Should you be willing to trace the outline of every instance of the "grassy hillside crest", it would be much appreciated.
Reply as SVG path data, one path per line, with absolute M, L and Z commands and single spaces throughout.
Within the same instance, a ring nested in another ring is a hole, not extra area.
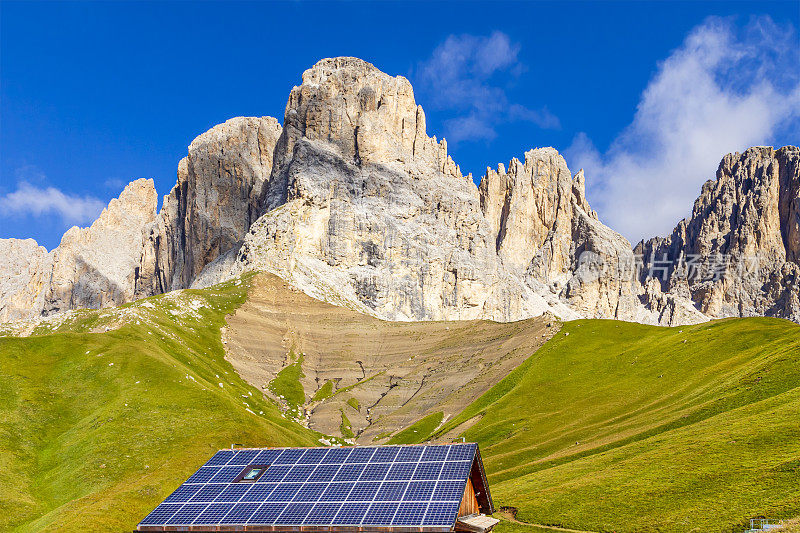
M 248 283 L 248 279 L 200 291 L 189 290 L 150 298 L 117 309 L 74 313 L 68 319 L 40 327 L 37 335 L 28 338 L 6 337 L 0 339 L 0 531 L 34 531 L 130 531 L 140 519 L 218 449 L 234 443 L 253 446 L 317 444 L 318 435 L 283 418 L 275 405 L 263 399 L 262 394 L 242 380 L 225 360 L 220 334 L 226 316 L 245 300 Z
M 455 416 L 446 419 L 439 409 L 392 431 L 391 443 L 465 439 L 480 444 L 496 505 L 515 509 L 518 522 L 502 521 L 497 533 L 547 531 L 524 523 L 560 526 L 576 530 L 630 532 L 741 531 L 749 517 L 789 518 L 800 514 L 800 338 L 800 326 L 783 320 L 754 318 L 718 321 L 696 326 L 665 328 L 605 320 L 570 321 L 539 349 L 520 343 L 521 363 Z M 226 359 L 222 331 L 227 317 L 245 302 L 253 280 L 252 276 L 206 289 L 179 291 L 113 309 L 75 312 L 39 323 L 28 338 L 0 332 L 0 531 L 128 531 L 216 450 L 234 443 L 249 446 L 317 445 L 323 436 L 292 421 L 298 413 L 265 399 L 262 391 L 245 382 Z M 363 408 L 356 385 L 340 386 L 322 379 L 313 401 L 341 397 L 331 413 L 341 433 L 353 435 L 352 414 Z M 303 351 L 292 346 L 286 353 L 288 363 L 267 386 L 294 406 L 307 401 L 300 381 L 304 371 Z M 520 337 L 520 323 L 493 330 L 498 342 Z M 447 342 L 454 342 L 465 323 L 441 324 Z M 379 329 L 363 334 L 366 345 L 384 338 Z
M 787 519 L 800 513 L 800 355 L 800 325 L 779 319 L 754 318 L 727 320 L 670 329 L 611 321 L 587 320 L 566 323 L 560 333 L 493 388 L 439 430 L 436 435 L 450 434 L 463 423 L 474 423 L 460 435 L 480 443 L 496 503 L 516 508 L 521 521 L 597 531 L 741 531 L 747 519 L 761 515 Z

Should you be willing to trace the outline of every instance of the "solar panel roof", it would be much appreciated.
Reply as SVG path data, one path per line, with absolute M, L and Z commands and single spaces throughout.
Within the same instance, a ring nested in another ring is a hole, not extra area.
M 444 530 L 452 530 L 474 459 L 480 460 L 477 445 L 472 442 L 442 445 L 384 446 L 328 448 L 284 448 L 221 450 L 170 495 L 139 524 L 138 531 L 206 529 L 202 526 L 235 526 L 248 530 L 263 526 L 273 530 L 278 526 L 340 529 L 344 527 L 373 527 L 399 529 L 411 527 Z

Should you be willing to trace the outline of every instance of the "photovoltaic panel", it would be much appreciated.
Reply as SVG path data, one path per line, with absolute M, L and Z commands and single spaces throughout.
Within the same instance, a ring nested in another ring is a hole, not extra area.
M 257 481 L 257 483 L 274 482 L 278 482 L 282 481 L 283 477 L 290 471 L 291 467 L 290 465 L 271 465 L 260 477 Z
M 396 525 L 400 526 L 407 525 L 416 525 L 421 524 L 425 514 L 428 504 L 429 503 L 415 503 L 404 503 L 399 506 L 397 511 L 393 518 L 392 525 Z
M 249 518 L 254 514 L 261 504 L 259 503 L 239 503 L 234 505 L 230 512 L 220 521 L 221 523 L 236 524 L 241 524 L 246 523 Z
M 306 451 L 302 449 L 286 449 L 274 460 L 274 464 L 295 464 L 301 457 Z
M 207 504 L 194 504 L 190 503 L 182 506 L 180 510 L 176 513 L 165 523 L 169 525 L 189 525 L 198 517 L 207 506 Z
M 471 461 L 474 458 L 477 445 L 472 443 L 467 444 L 455 445 L 451 446 L 447 457 L 447 461 L 460 461 L 467 460 Z
M 444 461 L 447 457 L 449 450 L 450 446 L 425 446 L 421 461 Z
M 182 502 L 186 502 L 198 491 L 202 488 L 202 485 L 192 485 L 184 484 L 179 487 L 169 496 L 163 501 L 166 503 L 168 502 L 173 503 Z
M 331 524 L 334 518 L 343 504 L 341 502 L 335 503 L 326 503 L 320 502 L 315 505 L 303 521 L 304 524 L 317 525 L 322 525 Z
M 368 502 L 374 500 L 381 483 L 377 482 L 360 482 L 355 484 L 347 499 L 349 501 L 364 501 Z
M 399 503 L 381 502 L 373 502 L 365 515 L 361 525 L 368 526 L 366 525 L 374 526 L 391 524 L 395 513 L 396 513 L 399 506 Z
M 211 483 L 227 483 L 231 482 L 242 472 L 243 468 L 242 466 L 224 466 L 208 481 Z
M 222 492 L 215 498 L 214 502 L 238 502 L 247 491 L 256 485 L 246 484 L 227 484 Z
M 339 470 L 333 479 L 333 481 L 357 481 L 360 477 L 366 465 L 362 464 L 344 464 Z
M 266 501 L 269 495 L 277 485 L 276 483 L 257 483 L 251 485 L 248 491 L 243 496 L 240 501 L 245 502 L 262 502 Z
M 206 464 L 206 466 L 220 466 L 225 464 L 237 453 L 232 450 L 219 450 Z
M 363 519 L 371 503 L 361 502 L 355 503 L 347 502 L 342 505 L 342 506 L 334 519 L 334 523 L 338 525 L 359 525 Z
M 374 453 L 376 448 L 368 448 L 354 448 L 347 458 L 345 462 L 348 463 L 367 463 Z
M 295 483 L 283 483 L 278 485 L 268 497 L 266 501 L 277 501 L 286 502 L 291 501 L 300 489 L 302 485 Z
M 183 504 L 174 504 L 162 503 L 142 520 L 141 525 L 147 525 L 164 524 L 174 514 L 181 508 Z
M 320 498 L 320 501 L 344 501 L 346 499 L 355 484 L 351 482 L 347 482 L 343 483 L 330 483 Z
M 316 502 L 324 492 L 328 485 L 328 483 L 304 483 L 293 499 L 293 501 Z
M 408 484 L 407 482 L 383 482 L 375 497 L 375 501 L 400 501 L 407 488 Z
M 390 463 L 380 463 L 376 464 L 367 464 L 359 480 L 362 481 L 383 481 L 391 465 Z
M 459 461 L 457 462 L 445 462 L 440 473 L 440 479 L 451 480 L 458 480 L 465 479 L 468 477 L 471 466 L 471 462 L 467 461 Z
M 280 514 L 276 523 L 292 525 L 302 524 L 304 520 L 315 504 L 309 503 L 291 503 L 286 505 L 282 513 Z
M 188 501 L 195 503 L 203 503 L 201 502 L 210 503 L 225 489 L 227 485 L 223 484 L 215 484 L 211 485 L 205 485 Z
M 436 502 L 434 501 L 429 504 L 427 511 L 422 523 L 424 525 L 443 525 L 450 526 L 453 522 L 453 517 L 455 517 L 459 508 L 459 502 Z
M 300 459 L 298 462 L 300 464 L 319 464 L 328 452 L 329 452 L 330 448 L 314 448 L 308 450 Z
M 386 477 L 387 480 L 408 480 L 412 479 L 415 470 L 417 466 L 417 463 L 393 463 Z
M 234 505 L 230 503 L 217 503 L 208 505 L 198 516 L 193 522 L 195 524 L 214 524 L 218 523 L 230 512 Z
M 323 482 L 332 481 L 335 476 L 338 472 L 342 465 L 336 464 L 322 464 L 317 467 L 312 475 L 312 479 L 316 482 Z
M 193 474 L 187 481 L 187 483 L 207 483 L 220 469 L 220 467 L 201 467 L 198 471 Z
M 268 465 L 273 464 L 274 460 L 281 454 L 281 450 L 271 449 L 262 450 L 253 462 L 253 464 L 264 464 Z
M 332 464 L 340 464 L 344 463 L 351 452 L 351 448 L 335 448 L 330 450 L 322 460 L 321 463 Z
M 443 466 L 443 462 L 421 462 L 415 470 L 413 477 L 414 480 L 436 480 L 438 478 Z
M 280 514 L 285 508 L 285 504 L 279 503 L 263 503 L 249 519 L 247 523 L 250 524 L 269 525 L 275 523 L 275 522 Z
M 400 449 L 399 447 L 380 447 L 382 448 L 377 448 L 373 456 L 371 457 L 370 462 L 374 463 L 389 462 L 394 462 L 395 458 L 397 455 Z
M 397 462 L 415 462 L 419 461 L 422 455 L 423 451 L 423 447 L 404 447 L 400 449 L 395 460 Z
M 457 444 L 443 445 L 381 446 L 365 447 L 220 450 L 216 454 L 142 521 L 140 526 L 165 525 L 185 530 L 194 527 L 248 525 L 397 527 L 433 526 L 451 528 L 455 521 L 477 448 L 474 444 Z M 235 481 L 256 465 L 266 469 L 255 481 Z
M 235 454 L 227 464 L 228 465 L 245 465 L 254 464 L 254 460 L 259 454 L 261 450 L 241 450 Z
M 403 497 L 403 501 L 429 501 L 435 488 L 436 482 L 432 481 L 423 481 L 421 482 L 410 482 L 406 491 Z
M 296 464 L 291 469 L 283 479 L 282 482 L 303 482 L 309 479 L 316 467 L 315 465 L 301 464 Z
M 445 481 L 441 480 L 437 482 L 431 499 L 435 501 L 460 501 L 463 495 L 464 489 L 464 483 L 459 481 Z

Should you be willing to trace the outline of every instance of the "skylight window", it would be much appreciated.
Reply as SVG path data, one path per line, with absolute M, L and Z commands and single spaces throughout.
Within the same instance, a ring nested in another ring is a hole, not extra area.
M 267 465 L 248 465 L 237 478 L 234 482 L 241 482 L 250 483 L 254 482 L 260 478 L 269 466 Z

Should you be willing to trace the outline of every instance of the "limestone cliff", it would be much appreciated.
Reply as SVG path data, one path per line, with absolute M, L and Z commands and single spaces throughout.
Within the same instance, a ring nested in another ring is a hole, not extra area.
M 255 268 L 275 273 L 312 296 L 382 318 L 394 320 L 487 319 L 511 321 L 549 312 L 560 318 L 612 318 L 664 325 L 696 323 L 718 316 L 771 315 L 800 320 L 798 297 L 800 226 L 797 148 L 756 148 L 724 158 L 715 181 L 706 183 L 691 218 L 681 222 L 670 237 L 639 243 L 635 253 L 628 241 L 600 221 L 586 198 L 584 172 L 572 174 L 555 148 L 538 148 L 486 172 L 477 187 L 448 154 L 446 141 L 427 136 L 425 114 L 416 102 L 411 84 L 401 76 L 391 76 L 357 58 L 323 59 L 303 74 L 302 83 L 291 90 L 282 126 L 272 117 L 230 119 L 194 139 L 178 166 L 177 181 L 158 214 L 152 181 L 139 180 L 130 185 L 90 228 L 69 230 L 56 250 L 49 253 L 32 241 L 1 240 L 0 321 L 28 317 L 81 307 L 100 307 L 181 288 L 209 285 Z M 738 269 L 750 257 L 760 258 L 756 269 L 742 275 Z M 701 270 L 715 272 L 710 280 L 689 275 L 699 260 Z M 662 262 L 665 266 L 663 281 L 653 273 Z M 720 267 L 718 257 L 733 259 Z
M 129 184 L 118 198 L 111 201 L 98 218 L 89 228 L 73 227 L 64 234 L 60 244 L 53 252 L 53 266 L 42 312 L 45 315 L 76 308 L 97 308 L 129 302 L 134 298 L 134 286 L 143 244 L 141 228 L 156 218 L 157 198 L 153 181 L 149 179 L 139 179 Z
M 140 179 L 129 183 L 118 198 L 112 200 L 89 228 L 72 227 L 64 235 L 59 246 L 49 253 L 32 240 L 0 239 L 0 270 L 3 274 L 0 283 L 0 321 L 32 318 L 78 308 L 97 308 L 125 303 L 134 299 L 134 287 L 143 245 L 142 228 L 155 220 L 157 201 L 153 180 Z
M 245 234 L 260 214 L 259 200 L 264 184 L 270 179 L 274 147 L 282 128 L 273 117 L 252 118 L 238 117 L 216 126 L 198 137 L 189 145 L 188 155 L 179 162 L 176 184 L 169 195 L 165 196 L 162 209 L 155 221 L 144 229 L 145 243 L 142 253 L 140 270 L 136 284 L 137 296 L 147 296 L 189 286 L 205 267 L 230 251 L 238 249 Z
M 636 250 L 644 256 L 643 282 L 652 286 L 654 291 L 684 296 L 692 299 L 701 311 L 711 317 L 750 316 L 764 315 L 782 317 L 800 322 L 800 148 L 788 146 L 777 150 L 767 147 L 753 147 L 742 153 L 728 154 L 721 162 L 715 179 L 705 183 L 689 218 L 682 220 L 667 238 L 655 238 L 639 244 Z
M 52 255 L 44 247 L 40 246 L 32 239 L 15 239 L 0 239 L 0 322 L 10 321 L 30 318 L 39 314 L 44 306 L 44 300 L 49 281 L 50 272 L 52 268 Z
M 572 176 L 562 157 L 552 147 L 527 152 L 524 163 L 513 159 L 508 170 L 489 171 L 478 189 L 447 154 L 447 145 L 426 135 L 424 111 L 415 102 L 411 85 L 405 78 L 386 75 L 370 64 L 355 58 L 324 59 L 303 74 L 303 83 L 291 91 L 284 119 L 285 126 L 276 146 L 273 173 L 262 199 L 265 213 L 252 227 L 231 270 L 200 277 L 203 285 L 252 268 L 275 272 L 311 294 L 392 320 L 459 319 L 486 318 L 508 321 L 550 312 L 562 317 L 595 316 L 650 321 L 654 318 L 637 299 L 641 289 L 635 278 L 624 280 L 611 268 L 609 278 L 600 280 L 578 264 L 581 254 L 588 251 L 618 261 L 620 256 L 633 257 L 629 242 L 600 223 L 585 198 L 583 174 Z

